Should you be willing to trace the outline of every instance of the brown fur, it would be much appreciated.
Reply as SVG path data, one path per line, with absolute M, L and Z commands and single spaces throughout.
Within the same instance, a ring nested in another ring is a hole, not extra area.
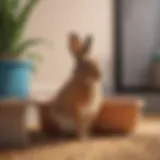
M 60 119 L 66 118 L 70 118 L 75 125 L 77 134 L 80 138 L 85 138 L 88 136 L 90 128 L 94 119 L 98 113 L 97 114 L 98 110 L 92 112 L 92 102 L 94 101 L 95 97 L 100 95 L 100 91 L 99 93 L 95 91 L 95 84 L 99 82 L 100 82 L 101 77 L 101 73 L 100 68 L 98 63 L 90 57 L 88 56 L 91 45 L 91 37 L 87 37 L 85 41 L 83 43 L 82 40 L 75 34 L 71 33 L 69 37 L 69 48 L 72 54 L 76 61 L 75 69 L 74 69 L 72 77 L 69 80 L 62 88 L 57 96 L 53 98 L 54 99 L 44 105 L 50 106 L 50 115 L 47 115 L 53 118 L 59 125 L 63 130 L 64 125 L 60 124 Z M 94 106 L 99 104 L 93 103 L 93 107 L 96 107 Z M 90 110 L 88 111 L 83 109 L 87 108 Z M 98 107 L 100 106 L 95 106 Z

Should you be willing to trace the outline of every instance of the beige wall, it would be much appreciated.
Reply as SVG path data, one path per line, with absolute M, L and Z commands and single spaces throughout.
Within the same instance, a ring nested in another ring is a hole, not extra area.
M 53 48 L 50 48 L 43 46 L 36 48 L 36 51 L 41 52 L 45 62 L 38 66 L 38 72 L 33 78 L 33 86 L 32 88 L 36 93 L 39 92 L 49 91 L 58 89 L 65 79 L 69 76 L 72 65 L 72 59 L 70 56 L 66 47 L 66 39 L 67 33 L 73 30 L 79 32 L 82 36 L 88 33 L 94 34 L 95 39 L 93 49 L 93 53 L 97 55 L 101 62 L 103 68 L 105 68 L 105 76 L 107 77 L 107 81 L 105 80 L 107 86 L 112 86 L 112 71 L 111 67 L 112 52 L 112 30 L 113 26 L 112 21 L 112 0 L 41 0 L 41 3 L 37 7 L 32 16 L 26 31 L 25 37 L 42 37 L 49 40 L 53 42 Z

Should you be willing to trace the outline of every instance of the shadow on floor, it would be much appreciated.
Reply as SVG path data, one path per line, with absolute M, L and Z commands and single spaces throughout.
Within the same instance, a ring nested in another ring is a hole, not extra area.
M 30 143 L 24 146 L 20 147 L 10 147 L 0 148 L 0 154 L 2 153 L 6 153 L 16 151 L 22 151 L 30 149 L 42 147 L 49 146 L 55 146 L 63 144 L 67 144 L 67 143 L 79 141 L 75 135 L 68 135 L 61 133 L 57 133 L 50 135 L 47 134 L 47 135 L 42 132 L 31 132 L 33 133 L 29 133 L 30 141 Z M 126 134 L 122 134 L 110 132 L 104 133 L 99 131 L 92 135 L 89 140 L 98 139 L 110 138 L 114 138 L 116 137 L 118 138 L 123 137 L 128 135 Z

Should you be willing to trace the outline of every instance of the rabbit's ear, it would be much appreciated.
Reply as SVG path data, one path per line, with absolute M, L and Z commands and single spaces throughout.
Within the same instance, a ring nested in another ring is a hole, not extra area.
M 68 37 L 69 49 L 71 52 L 71 54 L 75 56 L 76 57 L 80 57 L 80 56 L 82 49 L 82 42 L 80 38 L 77 34 L 73 33 L 70 33 Z
M 80 54 L 84 55 L 89 54 L 89 52 L 91 48 L 93 39 L 92 35 L 88 35 L 90 36 L 87 36 L 84 42 L 82 49 L 82 53 Z

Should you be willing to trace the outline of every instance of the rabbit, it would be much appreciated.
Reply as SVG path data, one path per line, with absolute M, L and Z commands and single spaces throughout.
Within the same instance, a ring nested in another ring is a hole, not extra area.
M 75 66 L 72 75 L 69 79 L 64 85 L 59 92 L 56 97 L 55 97 L 45 104 L 41 105 L 49 107 L 49 113 L 52 120 L 58 124 L 62 131 L 67 132 L 75 132 L 80 139 L 85 139 L 89 136 L 91 129 L 93 123 L 95 119 L 99 112 L 102 100 L 101 85 L 101 79 L 102 75 L 99 63 L 90 55 L 90 51 L 92 43 L 92 36 L 87 36 L 84 43 L 76 33 L 70 33 L 68 37 L 68 45 L 70 52 L 72 56 L 75 60 Z

